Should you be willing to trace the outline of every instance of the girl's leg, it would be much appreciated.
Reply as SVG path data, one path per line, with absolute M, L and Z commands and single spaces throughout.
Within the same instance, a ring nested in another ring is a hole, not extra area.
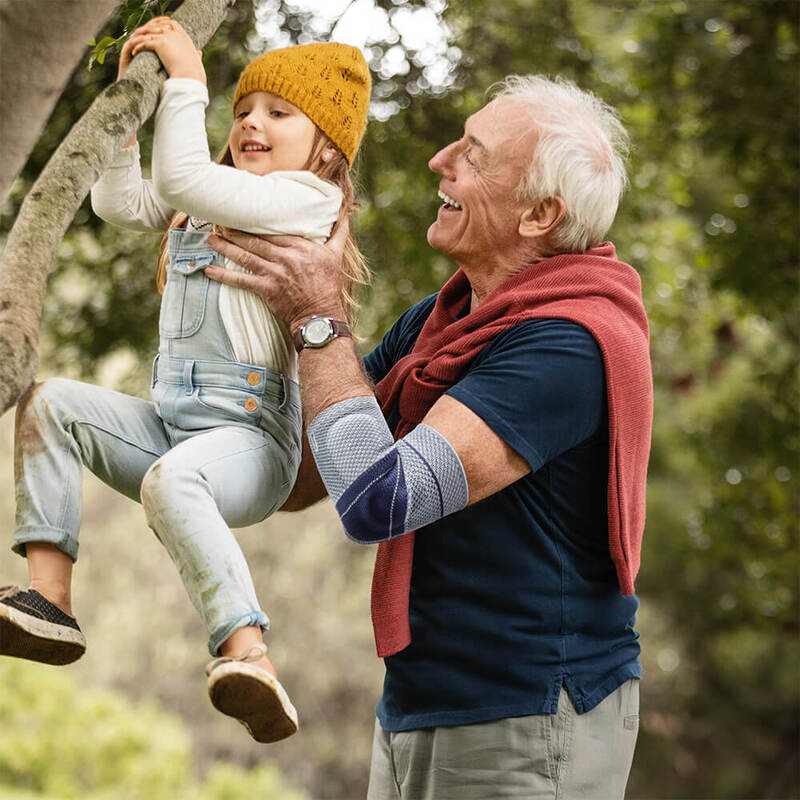
M 95 386 L 63 379 L 52 379 L 31 388 L 19 402 L 16 415 L 15 444 L 16 522 L 13 543 L 13 551 L 28 557 L 31 586 L 64 612 L 71 615 L 70 590 L 72 563 L 77 557 L 81 510 L 82 466 L 86 466 L 104 482 L 132 499 L 138 499 L 141 480 L 147 469 L 169 446 L 165 431 L 152 403 Z
M 163 427 L 151 403 L 91 385 L 56 378 L 34 386 L 21 399 L 17 408 L 15 438 L 16 522 L 13 540 L 13 551 L 29 557 L 30 589 L 24 592 L 13 586 L 0 587 L 0 654 L 55 664 L 66 664 L 80 657 L 85 650 L 85 638 L 72 614 L 70 594 L 72 563 L 77 557 L 81 509 L 82 469 L 85 465 L 116 490 L 136 499 L 144 472 L 169 445 Z
M 268 629 L 268 618 L 259 606 L 249 569 L 231 527 L 243 527 L 261 521 L 286 498 L 294 476 L 294 464 L 286 464 L 282 452 L 269 434 L 254 428 L 220 427 L 187 438 L 171 449 L 145 475 L 141 489 L 142 501 L 149 524 L 167 549 L 179 572 L 188 594 L 207 626 L 210 653 L 237 656 L 250 645 L 261 641 L 261 631 Z M 261 664 L 274 674 L 271 664 L 266 660 Z
M 142 482 L 142 500 L 149 523 L 174 560 L 191 600 L 203 618 L 210 635 L 209 650 L 213 656 L 221 650 L 225 657 L 208 664 L 209 693 L 212 704 L 220 711 L 239 720 L 258 742 L 270 742 L 285 738 L 297 730 L 297 714 L 266 655 L 261 632 L 268 627 L 268 619 L 259 606 L 247 564 L 229 525 L 239 527 L 260 521 L 286 500 L 296 468 L 288 463 L 270 434 L 251 428 L 219 428 L 192 437 L 175 446 L 150 469 Z
M 254 646 L 263 641 L 262 629 L 257 626 L 247 626 L 236 629 L 219 647 L 222 657 L 236 658 L 247 652 Z M 277 678 L 277 672 L 265 653 L 255 664 L 265 670 Z
M 26 547 L 26 554 L 28 563 L 30 588 L 36 590 L 68 615 L 73 616 L 71 605 L 71 582 L 73 563 L 72 558 L 60 550 L 55 545 L 45 542 L 27 542 Z

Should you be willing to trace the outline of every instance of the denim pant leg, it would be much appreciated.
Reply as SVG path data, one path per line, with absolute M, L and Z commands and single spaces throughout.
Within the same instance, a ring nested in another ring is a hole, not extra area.
M 56 378 L 34 385 L 20 400 L 16 413 L 15 446 L 16 518 L 12 549 L 24 557 L 27 542 L 50 542 L 75 560 L 78 552 L 78 534 L 81 517 L 82 471 L 84 465 L 109 486 L 133 499 L 138 500 L 141 481 L 146 471 L 169 447 L 166 431 L 152 403 L 100 387 L 65 379 Z
M 218 655 L 219 646 L 238 628 L 256 624 L 267 630 L 269 621 L 259 605 L 247 563 L 230 527 L 242 527 L 261 521 L 284 501 L 289 492 L 294 475 L 283 452 L 268 433 L 253 427 L 219 427 L 192 435 L 177 444 L 150 469 L 142 482 L 142 501 L 149 524 L 168 551 L 179 572 L 190 599 L 202 617 L 209 633 L 209 653 Z

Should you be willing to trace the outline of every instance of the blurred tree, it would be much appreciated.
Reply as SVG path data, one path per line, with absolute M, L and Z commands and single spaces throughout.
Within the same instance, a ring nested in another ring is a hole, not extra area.
M 191 776 L 191 736 L 181 721 L 152 702 L 134 706 L 120 694 L 106 691 L 79 691 L 70 677 L 50 667 L 6 658 L 0 664 L 0 682 L 14 690 L 4 691 L 0 697 L 0 795 L 3 800 L 108 800 L 119 797 L 128 800 L 175 800 L 180 797 L 195 800 L 248 800 L 255 796 L 263 800 L 304 800 L 304 793 L 286 784 L 273 764 L 267 763 L 249 771 L 229 764 L 207 765 L 207 777 L 201 785 Z
M 9 188 L 21 169 L 85 47 L 85 41 L 101 27 L 118 4 L 118 0 L 92 0 L 88 3 L 70 0 L 57 4 L 44 0 L 3 0 L 0 4 L 0 73 L 4 76 L 0 86 L 0 109 L 14 109 L 14 113 L 4 113 L 0 119 L 0 140 L 3 144 L 4 157 L 0 165 L 0 202 L 6 198 Z M 24 63 L 25 69 L 16 68 Z
M 798 794 L 798 538 L 800 435 L 797 424 L 798 6 L 794 0 L 726 0 L 594 3 L 589 0 L 418 0 L 377 0 L 364 45 L 374 74 L 373 115 L 358 162 L 363 207 L 355 227 L 377 275 L 359 327 L 371 345 L 403 308 L 439 287 L 456 266 L 428 247 L 424 235 L 439 202 L 427 161 L 437 149 L 461 135 L 464 119 L 486 101 L 486 88 L 510 72 L 564 74 L 618 107 L 633 139 L 632 185 L 611 234 L 621 256 L 641 272 L 651 323 L 657 402 L 643 568 L 638 583 L 645 672 L 640 742 L 628 793 L 630 798 L 785 798 Z M 155 239 L 121 233 L 99 224 L 84 204 L 62 246 L 46 300 L 43 358 L 49 369 L 90 377 L 125 352 L 131 371 L 123 386 L 145 392 L 147 365 L 154 349 L 158 300 L 154 283 Z M 335 34 L 338 20 L 314 16 L 287 2 L 239 3 L 205 53 L 213 99 L 207 120 L 214 149 L 227 136 L 231 90 L 241 68 L 261 48 Z M 101 85 L 112 80 L 112 65 L 75 73 L 6 208 L 9 219 L 46 156 Z M 336 771 L 336 759 L 327 753 L 325 770 Z M 439 29 L 441 42 L 420 35 Z M 118 36 L 118 20 L 103 32 Z

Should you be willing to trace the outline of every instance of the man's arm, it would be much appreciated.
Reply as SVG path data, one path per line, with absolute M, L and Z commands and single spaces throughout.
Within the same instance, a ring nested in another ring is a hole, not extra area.
M 327 490 L 317 469 L 308 441 L 305 431 L 302 437 L 302 456 L 296 479 L 289 496 L 279 510 L 284 511 L 297 511 L 304 510 L 327 496 Z
M 277 315 L 286 320 L 293 332 L 313 315 L 343 319 L 339 291 L 340 254 L 346 232 L 343 225 L 326 247 L 282 236 L 269 242 L 231 232 L 229 241 L 210 236 L 209 244 L 247 269 L 248 273 L 230 272 L 208 268 L 209 277 L 256 291 Z M 528 463 L 502 440 L 479 416 L 455 399 L 443 396 L 429 411 L 423 422 L 443 439 L 443 451 L 452 450 L 460 463 L 468 490 L 468 504 L 474 503 L 506 487 L 530 471 Z M 304 417 L 308 425 L 327 409 L 329 418 L 337 416 L 339 407 L 347 416 L 347 401 L 356 398 L 374 398 L 372 389 L 364 376 L 351 340 L 340 338 L 319 349 L 303 349 L 299 359 L 299 377 L 302 390 Z M 333 472 L 348 474 L 347 460 L 352 457 L 353 442 L 344 441 L 327 446 L 325 457 L 334 459 Z M 377 458 L 386 457 L 391 462 L 392 436 L 383 422 L 384 430 L 376 429 L 374 445 L 360 441 L 358 449 L 369 454 L 372 446 Z M 384 520 L 376 519 L 377 531 L 362 531 L 354 539 L 376 541 L 381 536 Z M 426 524 L 442 516 L 434 502 L 429 512 L 409 510 L 409 515 L 417 520 L 427 513 Z M 376 505 L 359 493 L 359 501 L 370 509 L 359 517 L 361 525 L 367 524 Z M 415 468 L 402 467 L 402 453 L 397 456 L 398 470 L 413 480 Z M 381 481 L 374 481 L 366 491 L 381 492 Z M 431 462 L 423 453 L 420 457 L 423 463 Z M 408 448 L 416 452 L 418 442 Z M 373 413 L 370 419 L 379 425 Z

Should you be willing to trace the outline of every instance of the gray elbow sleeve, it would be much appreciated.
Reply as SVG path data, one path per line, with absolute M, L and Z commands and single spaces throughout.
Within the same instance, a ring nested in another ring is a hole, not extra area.
M 321 476 L 341 518 L 348 536 L 363 543 L 383 541 L 421 527 L 465 507 L 468 501 L 468 488 L 463 468 L 457 453 L 442 435 L 429 426 L 421 424 L 395 443 L 374 397 L 359 397 L 343 401 L 326 409 L 313 420 L 308 429 L 308 439 Z

